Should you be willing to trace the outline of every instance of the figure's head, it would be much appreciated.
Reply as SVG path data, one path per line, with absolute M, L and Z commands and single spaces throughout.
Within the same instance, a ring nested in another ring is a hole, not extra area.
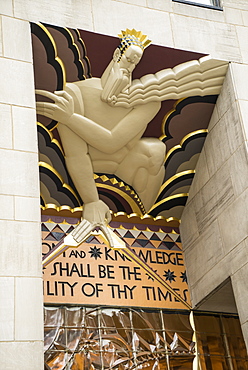
M 151 41 L 147 37 L 146 35 L 143 35 L 141 31 L 137 31 L 133 29 L 132 30 L 126 29 L 126 31 L 121 31 L 122 33 L 118 35 L 120 38 L 120 44 L 118 48 L 120 52 L 119 57 L 117 61 L 120 65 L 124 65 L 127 66 L 129 61 L 132 71 L 140 60 L 142 56 L 144 49 L 149 45 Z
M 111 103 L 116 96 L 122 91 L 128 88 L 131 83 L 131 74 L 135 67 L 139 62 L 143 54 L 144 49 L 149 45 L 151 41 L 140 31 L 126 29 L 126 31 L 120 31 L 123 32 L 119 35 L 120 39 L 120 44 L 114 52 L 113 56 L 113 60 L 107 68 L 102 77 L 102 85 L 103 87 L 102 100 Z
M 121 52 L 119 47 L 117 48 L 112 59 L 116 62 L 120 69 L 122 69 L 126 70 L 131 73 L 139 62 L 143 54 L 143 49 L 139 46 L 134 45 L 130 45 L 130 46 Z

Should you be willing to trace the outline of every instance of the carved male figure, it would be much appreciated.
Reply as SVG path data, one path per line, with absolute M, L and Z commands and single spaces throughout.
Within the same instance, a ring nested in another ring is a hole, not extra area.
M 59 122 L 58 129 L 64 148 L 67 168 L 80 195 L 84 202 L 83 218 L 94 223 L 103 223 L 110 220 L 109 208 L 99 198 L 93 176 L 94 172 L 114 174 L 133 187 L 139 196 L 147 211 L 153 205 L 164 177 L 164 166 L 165 146 L 160 140 L 153 138 L 141 138 L 148 124 L 160 109 L 161 101 L 168 99 L 177 99 L 188 96 L 218 94 L 221 88 L 228 64 L 208 57 L 202 58 L 198 61 L 191 61 L 177 66 L 173 69 L 166 69 L 132 82 L 131 77 L 132 72 L 141 59 L 144 49 L 150 42 L 141 32 L 127 30 L 122 32 L 120 45 L 114 52 L 112 60 L 104 72 L 101 78 L 92 78 L 72 83 L 67 83 L 64 90 L 53 93 L 40 90 L 36 93 L 52 99 L 55 103 L 37 102 L 37 113 L 46 116 Z
M 64 91 L 58 91 L 54 93 L 39 90 L 38 93 L 52 99 L 55 103 L 47 103 L 37 102 L 37 113 L 59 121 L 58 130 L 64 147 L 66 164 L 69 172 L 80 195 L 84 202 L 83 218 L 93 222 L 103 222 L 105 218 L 109 221 L 110 217 L 108 208 L 99 198 L 93 176 L 93 172 L 102 172 L 116 175 L 136 190 L 147 211 L 153 205 L 164 177 L 164 168 L 163 164 L 165 153 L 165 146 L 160 140 L 153 138 L 141 138 L 148 124 L 160 109 L 161 103 L 155 102 L 128 108 L 118 107 L 114 105 L 117 95 L 131 85 L 131 73 L 142 57 L 144 45 L 140 39 L 132 35 L 125 35 L 120 46 L 114 51 L 113 58 L 100 79 L 93 78 L 66 84 Z

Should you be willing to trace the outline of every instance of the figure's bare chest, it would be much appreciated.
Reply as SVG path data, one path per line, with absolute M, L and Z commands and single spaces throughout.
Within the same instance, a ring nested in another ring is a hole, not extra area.
M 86 84 L 80 86 L 80 88 L 84 104 L 84 116 L 90 119 L 100 125 L 110 130 L 118 124 L 132 109 L 128 109 L 117 107 L 111 106 L 101 100 L 101 94 L 102 90 L 93 86 L 88 86 Z

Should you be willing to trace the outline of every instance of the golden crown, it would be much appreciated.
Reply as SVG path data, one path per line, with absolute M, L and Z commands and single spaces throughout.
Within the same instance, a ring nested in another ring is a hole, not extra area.
M 135 29 L 129 30 L 131 29 L 126 29 L 124 32 L 122 29 L 121 34 L 118 35 L 120 39 L 121 43 L 120 42 L 119 48 L 121 52 L 122 55 L 124 52 L 129 46 L 134 45 L 138 46 L 143 50 L 147 47 L 148 47 L 151 42 L 152 41 L 148 39 L 147 35 L 145 35 L 140 31 L 136 31 Z

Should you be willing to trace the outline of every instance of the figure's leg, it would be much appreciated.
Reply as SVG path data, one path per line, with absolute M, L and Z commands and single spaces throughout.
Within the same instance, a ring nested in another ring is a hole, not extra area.
M 76 188 L 82 199 L 86 203 L 87 203 L 99 200 L 94 179 L 92 165 L 91 160 L 88 154 L 88 146 L 84 140 L 83 140 L 66 126 L 62 124 L 58 126 L 58 130 L 60 135 L 63 146 L 67 168 Z
M 119 165 L 115 173 L 119 177 L 124 181 L 133 187 L 139 196 L 146 210 L 148 211 L 154 203 L 158 194 L 161 185 L 163 180 L 165 171 L 164 169 L 165 145 L 159 140 L 155 138 L 143 138 L 131 149 L 123 161 Z
M 67 127 L 61 124 L 58 128 L 65 154 L 65 159 L 68 171 L 84 203 L 83 218 L 84 218 L 93 223 L 98 223 L 105 222 L 105 218 L 109 223 L 110 219 L 110 215 L 109 210 L 106 204 L 99 200 L 99 198 L 94 178 L 91 158 L 88 153 L 88 144 Z

